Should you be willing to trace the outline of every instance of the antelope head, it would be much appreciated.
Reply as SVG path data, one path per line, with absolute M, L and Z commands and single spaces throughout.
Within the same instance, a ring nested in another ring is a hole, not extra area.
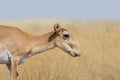
M 54 35 L 56 35 L 55 39 L 54 40 L 55 46 L 59 48 L 70 55 L 74 57 L 79 56 L 80 56 L 80 49 L 79 44 L 75 37 L 72 36 L 72 35 L 67 29 L 61 28 L 59 24 L 55 24 L 54 27 Z

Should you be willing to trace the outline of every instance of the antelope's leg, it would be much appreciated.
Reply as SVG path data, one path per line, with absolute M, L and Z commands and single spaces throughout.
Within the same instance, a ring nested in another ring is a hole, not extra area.
M 17 64 L 15 60 L 11 59 L 11 62 L 10 67 L 11 65 L 10 72 L 10 76 L 11 80 L 16 80 L 17 67 Z
M 6 65 L 10 72 L 11 72 L 11 68 L 10 64 L 6 64 Z M 16 79 L 19 75 L 18 72 L 16 72 Z

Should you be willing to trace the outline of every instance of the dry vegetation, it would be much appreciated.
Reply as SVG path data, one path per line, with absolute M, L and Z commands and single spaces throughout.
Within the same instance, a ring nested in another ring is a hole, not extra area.
M 100 21 L 80 21 L 76 20 L 58 19 L 30 19 L 28 20 L 10 20 L 0 21 L 0 24 L 7 25 L 15 26 L 20 28 L 23 30 L 32 34 L 39 35 L 53 30 L 53 24 L 57 22 L 61 24 L 61 25 L 66 28 L 70 30 L 69 31 L 73 33 L 73 35 L 77 37 L 80 43 L 82 53 L 80 57 L 76 58 L 74 58 L 65 53 L 57 48 L 48 51 L 40 54 L 28 59 L 28 61 L 18 67 L 18 71 L 20 75 L 19 80 L 120 80 L 120 21 L 112 21 L 108 20 Z M 9 80 L 9 73 L 5 65 L 0 65 L 0 80 Z

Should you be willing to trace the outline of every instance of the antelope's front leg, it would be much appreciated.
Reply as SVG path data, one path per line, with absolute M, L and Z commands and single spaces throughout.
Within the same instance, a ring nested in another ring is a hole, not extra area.
M 11 72 L 11 65 L 10 64 L 6 64 L 6 65 L 10 72 Z M 16 74 L 16 78 L 20 77 L 19 76 L 18 71 Z
M 10 66 L 11 64 L 10 75 L 10 80 L 16 80 L 16 77 L 17 73 L 16 75 L 17 71 L 17 62 L 13 59 L 11 59 L 11 63 Z

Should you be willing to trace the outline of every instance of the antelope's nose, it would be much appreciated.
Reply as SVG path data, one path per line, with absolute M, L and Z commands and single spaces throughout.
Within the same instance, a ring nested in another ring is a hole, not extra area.
M 80 53 L 74 53 L 74 55 L 75 57 L 80 56 Z

